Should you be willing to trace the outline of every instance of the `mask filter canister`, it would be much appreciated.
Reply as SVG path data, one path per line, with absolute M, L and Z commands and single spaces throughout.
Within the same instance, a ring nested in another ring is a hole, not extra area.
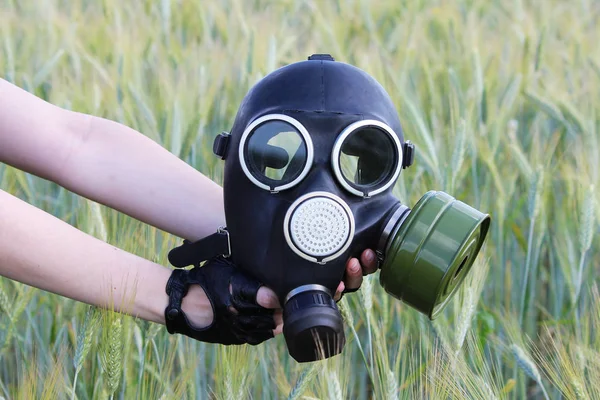
M 382 238 L 384 245 L 380 279 L 380 283 L 387 293 L 413 307 L 433 320 L 440 314 L 458 289 L 473 266 L 475 260 L 484 242 L 490 226 L 490 217 L 443 192 L 437 191 L 430 191 L 421 198 L 411 211 L 402 205 L 387 224 L 393 226 L 389 233 L 384 231 Z

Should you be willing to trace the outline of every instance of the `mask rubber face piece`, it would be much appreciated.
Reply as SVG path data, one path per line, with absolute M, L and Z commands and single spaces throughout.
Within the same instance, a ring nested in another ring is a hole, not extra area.
M 490 222 L 490 217 L 442 192 L 430 191 L 419 200 L 413 209 L 397 222 L 387 241 L 384 261 L 381 267 L 380 283 L 389 294 L 413 307 L 433 320 L 441 313 L 460 286 L 471 269 L 488 233 Z

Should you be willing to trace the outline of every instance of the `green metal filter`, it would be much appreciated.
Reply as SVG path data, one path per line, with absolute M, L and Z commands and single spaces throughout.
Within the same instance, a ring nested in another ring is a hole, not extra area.
M 425 314 L 431 319 L 435 319 L 444 308 L 460 286 L 471 269 L 488 233 L 490 222 L 489 216 L 440 191 L 430 191 L 421 198 L 403 221 L 399 221 L 392 231 L 385 249 L 385 257 L 381 267 L 380 282 L 387 293 Z

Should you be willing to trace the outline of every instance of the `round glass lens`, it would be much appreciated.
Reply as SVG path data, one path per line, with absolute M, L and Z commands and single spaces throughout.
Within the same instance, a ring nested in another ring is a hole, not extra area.
M 272 188 L 290 183 L 300 176 L 307 161 L 307 147 L 301 134 L 294 126 L 287 122 L 279 120 L 269 120 L 258 126 L 249 137 L 244 150 L 244 154 L 248 169 L 256 179 Z
M 363 127 L 353 132 L 346 138 L 342 144 L 339 156 L 339 165 L 343 176 L 350 185 L 360 190 L 371 189 L 386 184 L 391 177 L 398 161 L 397 149 L 395 144 L 388 134 L 388 133 L 377 127 Z

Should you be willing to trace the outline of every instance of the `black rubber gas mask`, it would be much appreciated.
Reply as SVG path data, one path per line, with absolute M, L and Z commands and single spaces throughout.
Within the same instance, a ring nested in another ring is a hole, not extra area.
M 390 97 L 377 81 L 359 68 L 333 60 L 329 55 L 313 55 L 308 60 L 283 67 L 266 76 L 251 89 L 242 102 L 230 133 L 222 133 L 215 139 L 214 150 L 225 162 L 223 186 L 227 227 L 196 246 L 198 251 L 219 248 L 238 266 L 274 290 L 284 308 L 284 334 L 290 355 L 299 362 L 313 361 L 339 354 L 345 343 L 342 317 L 332 297 L 344 274 L 347 261 L 367 248 L 376 249 L 380 262 L 380 282 L 389 294 L 405 302 L 432 319 L 444 308 L 473 264 L 488 231 L 489 217 L 442 192 L 429 191 L 411 210 L 391 194 L 400 172 L 413 162 L 414 146 L 404 139 L 398 116 Z

